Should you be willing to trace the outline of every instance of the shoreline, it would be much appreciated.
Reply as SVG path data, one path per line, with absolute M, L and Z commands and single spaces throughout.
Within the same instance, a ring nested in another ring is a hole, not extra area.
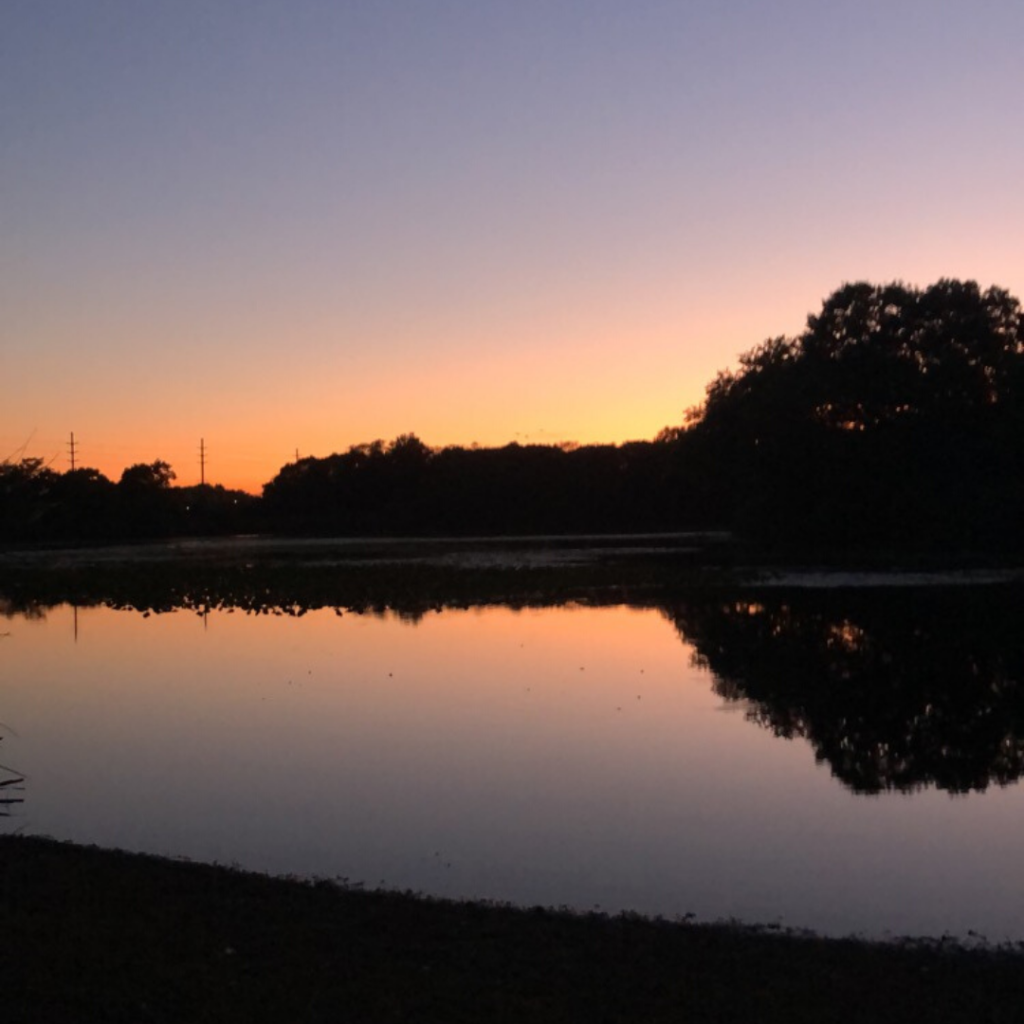
M 254 874 L 231 868 L 75 845 L 44 838 L 0 835 L 0 920 L 4 921 L 5 952 L 0 962 L 5 1021 L 420 1021 L 659 1021 L 663 1020 L 852 1021 L 966 1021 L 1015 1019 L 1024 1001 L 1023 944 L 969 949 L 954 942 L 909 939 L 889 943 L 836 939 L 723 923 L 707 924 L 448 900 Z
M 1018 586 L 1024 579 L 1024 565 L 1014 560 L 985 560 L 961 557 L 908 557 L 786 558 L 737 549 L 720 534 L 666 534 L 497 538 L 290 538 L 248 537 L 80 547 L 0 549 L 0 614 L 34 606 L 101 605 L 157 611 L 178 607 L 209 610 L 233 606 L 254 612 L 330 607 L 357 610 L 387 607 L 403 610 L 475 605 L 546 606 L 571 602 L 655 604 L 676 597 L 738 591 L 827 590 L 903 587 Z

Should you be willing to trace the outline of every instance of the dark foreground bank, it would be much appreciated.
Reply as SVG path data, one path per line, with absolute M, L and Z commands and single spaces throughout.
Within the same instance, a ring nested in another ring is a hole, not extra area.
M 1024 957 L 1009 951 L 969 951 L 940 944 L 887 946 L 770 934 L 760 931 L 447 902 L 276 879 L 215 867 L 10 836 L 0 838 L 0 1013 L 4 1022 L 389 1021 L 781 1021 L 1018 1021 L 1024 1005 Z

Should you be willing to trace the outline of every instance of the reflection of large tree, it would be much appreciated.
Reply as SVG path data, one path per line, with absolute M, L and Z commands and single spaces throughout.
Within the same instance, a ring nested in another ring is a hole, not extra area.
M 1016 782 L 1024 770 L 1024 633 L 1021 629 L 1022 594 L 1016 587 L 981 588 L 913 589 L 763 593 L 753 598 L 677 603 L 665 609 L 685 641 L 695 645 L 698 660 L 715 674 L 715 690 L 727 699 L 748 701 L 749 718 L 783 737 L 805 737 L 813 746 L 818 760 L 828 762 L 835 776 L 856 792 L 873 793 L 888 789 L 906 790 L 929 785 L 957 793 Z

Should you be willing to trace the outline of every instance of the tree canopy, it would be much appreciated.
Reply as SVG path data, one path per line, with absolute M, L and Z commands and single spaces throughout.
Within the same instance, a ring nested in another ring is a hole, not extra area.
M 139 463 L 126 468 L 123 472 L 118 486 L 130 489 L 142 490 L 167 489 L 177 476 L 169 464 L 161 460 L 157 460 L 151 463 Z
M 847 284 L 831 295 L 797 338 L 771 338 L 741 357 L 737 371 L 720 373 L 708 387 L 704 404 L 689 414 L 685 437 L 693 461 L 714 480 L 717 497 L 741 531 L 763 540 L 819 539 L 824 542 L 952 543 L 974 547 L 1000 532 L 1014 531 L 1022 507 L 1024 360 L 1024 332 L 1018 300 L 1000 288 L 981 289 L 973 282 L 942 280 L 922 291 L 902 284 Z
M 670 447 L 654 442 L 586 446 L 510 444 L 500 448 L 429 447 L 408 433 L 387 444 L 381 441 L 353 446 L 346 451 L 321 458 L 308 458 L 286 465 L 264 488 L 264 511 L 268 522 L 278 531 L 367 535 L 424 534 L 510 534 L 670 530 L 679 528 L 680 520 Z
M 864 430 L 912 417 L 958 419 L 1019 398 L 1023 341 L 1019 302 L 1005 291 L 993 287 L 983 293 L 974 282 L 943 280 L 923 291 L 896 284 L 877 286 L 864 283 L 846 285 L 826 299 L 819 314 L 809 316 L 806 330 L 798 338 L 773 338 L 740 357 L 740 371 L 721 373 L 709 386 L 699 419 L 713 426 L 719 418 L 741 416 L 762 418 L 768 413 L 815 421 L 833 429 Z

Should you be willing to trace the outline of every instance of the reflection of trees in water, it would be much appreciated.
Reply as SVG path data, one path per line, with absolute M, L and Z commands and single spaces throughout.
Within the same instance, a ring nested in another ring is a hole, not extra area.
M 40 618 L 62 603 L 80 607 L 102 606 L 151 614 L 184 610 L 203 615 L 213 611 L 240 611 L 246 614 L 299 617 L 316 610 L 395 617 L 414 624 L 430 613 L 446 609 L 498 605 L 511 608 L 547 607 L 574 602 L 593 605 L 614 604 L 633 599 L 649 606 L 660 589 L 648 580 L 660 571 L 653 557 L 624 563 L 599 561 L 566 569 L 556 564 L 524 569 L 514 565 L 467 569 L 424 560 L 390 564 L 354 561 L 339 564 L 270 562 L 259 564 L 214 561 L 194 564 L 167 561 L 135 564 L 88 565 L 78 570 L 8 573 L 0 598 L 0 615 Z M 675 563 L 658 552 L 669 573 Z
M 0 617 L 10 619 L 16 616 L 31 620 L 43 621 L 50 606 L 31 600 L 20 601 L 0 596 Z M 9 635 L 3 632 L 0 636 Z
M 1021 591 L 1012 587 L 764 592 L 753 598 L 677 602 L 664 609 L 684 640 L 695 645 L 697 661 L 715 673 L 714 689 L 727 700 L 747 701 L 749 719 L 785 738 L 804 737 L 843 783 L 858 793 L 914 789 L 929 785 L 957 793 L 1016 782 L 1024 770 L 1024 633 L 1020 629 Z

